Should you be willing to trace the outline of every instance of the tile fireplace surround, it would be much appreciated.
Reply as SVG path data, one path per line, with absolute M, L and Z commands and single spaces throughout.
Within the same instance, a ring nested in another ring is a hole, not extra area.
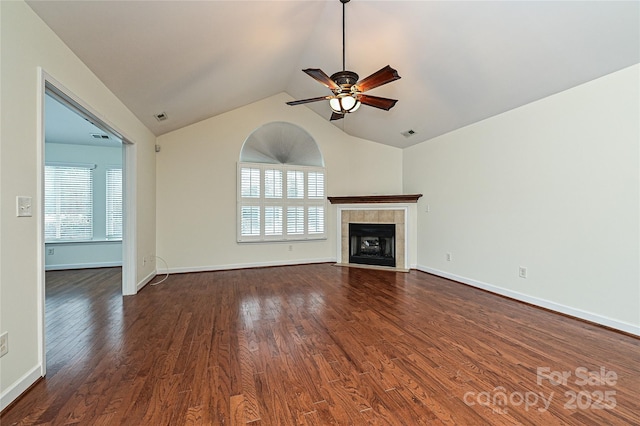
M 396 268 L 382 267 L 386 269 L 405 271 L 416 265 L 415 253 L 417 246 L 416 240 L 417 206 L 417 201 L 423 194 L 411 194 L 409 195 L 382 195 L 362 196 L 328 197 L 330 202 L 337 205 L 337 217 L 338 229 L 337 242 L 338 264 L 367 267 L 367 265 L 353 264 L 349 263 L 349 223 L 372 223 L 395 224 L 396 230 L 395 244 L 396 262 Z

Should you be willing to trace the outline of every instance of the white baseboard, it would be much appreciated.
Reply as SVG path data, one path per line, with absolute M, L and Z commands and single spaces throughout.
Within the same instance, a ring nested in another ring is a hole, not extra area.
M 263 262 L 245 263 L 218 265 L 191 267 L 182 267 L 170 268 L 167 270 L 159 270 L 158 274 L 169 273 L 180 273 L 201 272 L 225 270 L 243 269 L 265 267 L 282 266 L 286 266 L 317 263 L 335 263 L 337 258 L 321 258 L 319 259 L 299 259 L 295 260 Z
M 137 283 L 136 288 L 136 292 L 139 291 L 153 279 L 158 273 L 156 270 L 154 270 L 140 281 L 140 282 Z
M 186 273 L 205 272 L 227 270 L 244 269 L 264 267 L 284 266 L 288 266 L 304 264 L 321 263 L 336 263 L 336 258 L 322 258 L 320 259 L 303 259 L 287 261 L 280 261 L 249 263 L 230 264 L 222 265 L 197 266 L 187 267 L 177 267 L 165 269 L 158 269 L 152 272 L 140 281 L 137 285 L 137 291 L 139 291 L 152 280 L 155 276 L 159 275 L 181 273 Z
M 532 296 L 486 283 L 447 272 L 420 265 L 417 265 L 417 270 L 449 279 L 478 288 L 494 293 L 560 313 L 581 319 L 638 336 L 640 336 L 640 327 L 635 325 L 609 318 L 604 316 L 544 299 Z
M 118 267 L 122 267 L 122 261 L 118 261 L 114 262 L 101 262 L 87 263 L 67 264 L 45 265 L 45 271 L 62 270 L 84 269 L 97 268 Z
M 42 365 L 37 365 L 7 388 L 0 396 L 0 412 L 2 411 L 14 401 L 40 378 L 42 377 Z

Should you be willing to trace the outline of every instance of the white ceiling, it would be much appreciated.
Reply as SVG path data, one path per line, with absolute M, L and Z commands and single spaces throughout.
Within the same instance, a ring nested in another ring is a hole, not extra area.
M 398 147 L 409 146 L 572 87 L 640 62 L 640 1 L 392 1 L 353 0 L 346 5 L 346 68 L 365 77 L 389 63 L 403 78 L 367 93 L 400 100 L 389 112 L 365 106 L 353 114 L 332 123 L 351 135 Z M 300 70 L 304 68 L 320 68 L 330 75 L 342 69 L 341 3 L 337 0 L 313 1 L 27 1 L 30 6 L 156 136 L 284 91 L 299 100 L 329 94 L 328 90 Z M 326 101 L 290 108 L 311 108 L 327 120 L 331 113 Z M 164 111 L 170 119 L 159 123 L 153 116 Z M 400 133 L 413 128 L 416 134 L 407 139 Z
M 109 147 L 121 147 L 122 141 L 117 136 L 98 127 L 75 111 L 69 108 L 66 104 L 62 103 L 50 95 L 45 96 L 45 143 L 51 143 L 98 146 Z M 99 138 L 93 137 L 95 135 L 99 136 Z M 108 139 L 104 138 L 107 135 Z

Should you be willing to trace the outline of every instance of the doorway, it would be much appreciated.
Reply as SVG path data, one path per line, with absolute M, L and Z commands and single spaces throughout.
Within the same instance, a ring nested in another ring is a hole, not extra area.
M 45 271 L 114 267 L 122 267 L 122 239 L 123 235 L 122 184 L 123 146 L 119 137 L 98 127 L 74 110 L 64 101 L 47 91 L 45 96 L 44 203 Z
M 135 262 L 135 175 L 135 145 L 120 132 L 105 122 L 82 101 L 43 71 L 41 80 L 42 84 L 39 125 L 42 139 L 39 153 L 41 174 L 38 194 L 40 223 L 38 232 L 41 251 L 41 266 L 39 276 L 40 295 L 39 334 L 42 377 L 46 372 L 45 313 L 46 288 L 45 290 L 47 256 L 54 256 L 59 250 L 72 255 L 74 247 L 79 241 L 63 241 L 69 228 L 86 226 L 88 218 L 79 214 L 61 221 L 55 221 L 50 211 L 45 211 L 46 181 L 45 177 L 51 170 L 46 163 L 51 163 L 46 146 L 47 133 L 52 129 L 48 129 L 47 115 L 52 114 L 47 105 L 60 105 L 60 110 L 68 119 L 75 120 L 74 129 L 85 132 L 84 136 L 103 150 L 96 158 L 100 159 L 106 148 L 111 147 L 111 161 L 105 159 L 101 165 L 101 204 L 100 209 L 105 211 L 98 222 L 100 228 L 96 234 L 97 238 L 93 241 L 93 235 L 84 247 L 92 250 L 81 249 L 85 257 L 79 260 L 75 266 L 82 265 L 101 267 L 113 266 L 117 263 L 121 265 L 120 296 L 137 293 Z M 67 147 L 57 146 L 56 150 L 76 153 L 72 161 L 53 162 L 53 166 L 64 168 L 75 163 L 77 169 L 96 169 L 99 161 L 82 162 L 78 160 L 77 152 L 90 150 L 91 143 L 79 144 L 72 132 L 65 136 L 60 136 L 68 142 Z M 52 232 L 61 237 L 58 245 L 54 244 L 48 245 Z M 104 248 L 109 257 L 102 264 L 95 260 L 100 258 L 100 252 Z M 93 258 L 86 256 L 89 251 L 93 251 Z M 119 214 L 118 211 L 118 191 L 120 197 Z

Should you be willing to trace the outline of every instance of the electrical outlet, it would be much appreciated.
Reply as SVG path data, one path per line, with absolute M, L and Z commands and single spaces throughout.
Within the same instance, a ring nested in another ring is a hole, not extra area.
M 147 262 L 147 258 L 148 257 L 144 256 L 142 262 L 143 266 L 145 266 Z
M 55 251 L 55 249 L 53 248 L 47 248 L 47 255 L 54 255 Z
M 527 278 L 527 268 L 525 267 L 519 267 L 519 277 L 522 278 Z
M 428 213 L 430 212 L 430 206 L 428 203 L 425 208 L 425 212 Z
M 0 335 L 0 357 L 1 357 L 7 354 L 9 350 L 8 345 L 8 332 L 6 332 Z
M 293 251 L 293 246 L 291 245 L 288 246 L 288 251 Z
M 450 253 L 446 253 L 446 260 L 448 261 L 452 261 L 452 254 Z

